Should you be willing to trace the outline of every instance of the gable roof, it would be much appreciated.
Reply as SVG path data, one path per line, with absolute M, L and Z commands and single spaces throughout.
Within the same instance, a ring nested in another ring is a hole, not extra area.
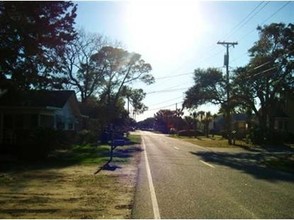
M 11 106 L 42 107 L 51 107 L 62 108 L 65 104 L 73 95 L 76 100 L 75 92 L 71 90 L 54 91 L 44 90 L 30 90 L 32 91 L 28 91 L 16 94 L 9 94 L 9 92 L 8 92 L 0 97 L 0 106 Z
M 25 106 L 38 107 L 49 107 L 47 106 L 53 107 L 62 108 L 72 95 L 75 95 L 74 91 L 51 91 L 41 90 L 39 91 L 31 91 L 27 93 L 25 98 L 21 104 Z

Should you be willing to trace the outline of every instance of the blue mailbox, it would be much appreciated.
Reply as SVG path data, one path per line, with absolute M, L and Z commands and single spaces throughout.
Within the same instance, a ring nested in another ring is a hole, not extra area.
M 125 140 L 123 139 L 114 139 L 112 142 L 112 146 L 117 147 L 117 146 L 121 146 L 125 145 Z

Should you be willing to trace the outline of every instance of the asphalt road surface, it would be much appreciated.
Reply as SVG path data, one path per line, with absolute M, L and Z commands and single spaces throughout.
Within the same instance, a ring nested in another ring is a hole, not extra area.
M 271 169 L 265 167 L 259 162 L 260 158 L 264 156 L 262 153 L 250 152 L 239 148 L 229 149 L 205 148 L 168 137 L 164 135 L 141 131 L 143 150 L 139 170 L 138 180 L 132 216 L 134 218 L 211 218 L 294 218 L 294 175 L 292 174 Z

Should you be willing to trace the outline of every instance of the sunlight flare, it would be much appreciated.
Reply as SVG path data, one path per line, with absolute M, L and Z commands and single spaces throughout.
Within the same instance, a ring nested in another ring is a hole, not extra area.
M 145 53 L 168 58 L 175 56 L 174 54 L 181 55 L 198 42 L 203 35 L 205 24 L 201 17 L 197 1 L 132 1 L 129 6 L 127 22 L 127 27 L 129 38 L 132 43 L 131 47 Z

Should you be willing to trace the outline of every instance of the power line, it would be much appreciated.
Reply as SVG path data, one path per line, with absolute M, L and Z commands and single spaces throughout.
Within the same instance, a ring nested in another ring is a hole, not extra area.
M 178 100 L 179 98 L 183 98 L 183 95 L 179 96 L 179 97 L 167 100 L 166 101 L 154 104 L 151 104 L 154 106 L 159 105 L 172 101 Z
M 268 2 L 262 2 L 260 3 L 240 22 L 232 29 L 232 31 L 227 34 L 224 38 L 227 38 L 233 35 L 234 33 L 235 32 L 240 29 L 244 26 L 255 16 L 266 6 L 270 3 Z M 262 4 L 266 4 L 256 12 L 255 12 Z
M 148 94 L 161 93 L 172 92 L 186 89 L 188 88 L 186 87 L 183 88 L 173 89 L 160 90 L 148 92 L 145 94 Z
M 238 29 L 240 29 L 245 25 L 255 16 L 264 8 L 270 3 L 266 2 L 260 9 L 259 7 L 263 4 L 261 3 L 260 3 L 237 25 L 234 27 L 232 31 L 227 34 L 229 36 L 233 34 Z M 159 93 L 172 92 L 180 90 L 187 89 L 188 88 L 180 88 L 178 89 L 173 89 L 159 90 L 146 93 L 147 94 L 154 94 Z M 157 78 L 157 80 L 165 79 L 169 79 L 177 77 L 192 74 L 194 73 L 192 72 L 188 73 L 184 73 L 180 74 L 169 75 L 162 77 Z M 266 21 L 267 21 L 274 16 L 289 4 L 292 2 L 287 2 L 278 9 L 262 22 L 263 25 Z M 204 57 L 199 61 L 202 62 L 207 59 L 211 58 L 221 53 L 223 51 L 220 51 L 216 53 L 215 54 Z M 254 28 L 253 30 L 243 36 L 241 39 L 243 39 L 257 29 Z M 212 52 L 216 48 L 215 46 L 211 44 L 210 48 L 208 45 L 209 50 Z M 170 104 L 172 105 L 164 106 L 159 108 L 151 109 L 150 111 L 172 106 L 175 104 Z M 267 71 L 270 71 L 272 68 L 265 70 L 260 73 L 259 74 L 263 73 Z M 266 65 L 266 63 L 264 63 L 259 66 L 254 68 L 260 68 L 262 65 Z M 235 59 L 231 62 L 233 62 L 241 58 L 241 57 Z M 247 52 L 243 54 L 246 56 Z
M 245 25 L 255 16 L 267 5 L 270 3 L 268 2 L 261 2 L 244 18 L 235 26 L 233 28 L 225 37 L 233 35 L 236 31 L 240 29 Z M 201 60 L 200 58 L 200 62 L 204 62 L 206 60 L 216 56 L 223 52 L 222 51 L 222 50 L 219 51 L 211 55 L 204 57 Z M 185 74 L 178 74 L 167 76 L 157 78 L 157 80 L 169 78 L 186 75 L 188 75 L 192 73 L 187 73 Z M 210 51 L 213 51 L 214 48 L 216 48 L 215 44 L 211 44 L 211 45 L 209 48 Z M 256 10 L 263 4 L 264 4 L 257 12 Z
M 265 24 L 265 22 L 266 22 L 271 18 L 277 14 L 279 12 L 285 7 L 292 2 L 287 1 L 289 2 L 287 2 L 278 9 L 267 18 L 262 22 L 261 21 L 261 25 Z M 256 28 L 253 29 L 245 34 L 244 36 L 239 39 L 239 41 L 243 40 L 243 39 L 255 31 L 256 31 Z
M 265 73 L 269 71 L 273 70 L 277 68 L 277 66 L 276 66 L 269 68 L 258 73 L 251 75 L 250 75 L 244 79 L 248 79 L 252 77 L 255 77 L 263 73 Z M 253 68 L 253 70 L 256 70 L 272 62 L 273 61 L 268 61 L 266 62 L 261 64 Z M 289 50 L 289 54 L 293 53 L 294 51 L 294 50 L 290 51 Z M 282 55 L 278 56 L 278 57 L 282 57 L 280 56 Z
M 259 7 L 262 5 L 261 3 L 256 6 L 240 23 L 233 28 L 233 30 L 237 28 L 238 26 L 242 24 L 242 22 L 247 22 L 243 24 L 239 29 L 243 26 L 257 14 L 267 5 L 270 3 L 268 2 L 267 2 L 263 5 L 264 6 L 257 11 L 256 11 L 258 7 Z M 187 73 L 177 74 L 171 75 L 157 78 L 157 80 L 166 79 L 182 76 L 187 75 L 193 74 L 193 72 L 189 72 L 191 73 Z M 264 23 L 272 17 L 274 16 L 285 7 L 292 2 L 288 2 L 283 5 L 267 18 L 261 23 Z M 201 61 L 203 61 L 207 59 L 217 55 L 221 53 L 223 51 L 220 51 L 208 57 L 203 58 Z M 158 91 L 154 91 L 146 94 L 149 94 L 159 92 L 169 92 L 174 90 L 160 90 Z M 246 52 L 241 56 L 231 61 L 232 62 L 233 62 L 239 59 L 248 53 Z M 253 30 L 249 32 L 249 34 L 252 32 L 256 30 L 257 29 L 253 29 Z M 246 36 L 248 35 L 247 33 L 244 37 L 240 38 L 242 39 Z M 229 32 L 232 33 L 233 31 Z M 181 89 L 176 89 L 179 90 Z
M 289 1 L 287 2 L 282 6 L 275 12 L 262 22 L 262 24 L 263 24 L 268 21 L 268 20 L 274 16 L 285 7 L 292 2 Z
M 267 21 L 278 13 L 289 4 L 293 2 L 287 1 L 289 2 L 287 2 L 284 4 L 278 9 L 268 17 L 264 20 L 261 23 L 261 25 L 265 24 L 266 21 L 267 23 Z M 240 42 L 242 40 L 251 34 L 252 33 L 256 31 L 256 28 L 253 29 L 245 34 L 244 36 L 239 39 Z M 235 62 L 235 61 L 240 59 L 241 58 L 245 55 L 247 55 L 248 52 L 245 53 L 241 56 L 231 61 L 234 62 Z
M 180 76 L 189 75 L 194 73 L 195 72 L 190 72 L 188 73 L 176 74 L 167 76 L 161 77 L 156 78 L 156 80 L 166 79 L 170 78 L 174 78 Z
M 177 104 L 183 104 L 183 100 L 182 102 L 179 102 L 171 104 L 166 106 L 159 107 L 157 108 L 149 109 L 146 111 L 153 111 L 167 108 L 173 106 L 175 106 Z
M 261 2 L 243 19 L 235 26 L 233 28 L 226 36 L 225 34 L 225 38 L 227 38 L 227 36 L 232 36 L 236 31 L 240 29 L 246 24 L 255 16 L 266 6 L 270 3 L 268 2 Z M 212 55 L 205 57 L 200 60 L 200 62 L 202 62 L 207 59 L 209 59 L 213 57 L 222 53 L 222 50 L 220 50 Z M 218 48 L 214 45 L 216 44 L 211 44 L 210 50 L 212 51 L 213 49 Z M 263 4 L 265 4 L 257 11 L 256 10 Z

